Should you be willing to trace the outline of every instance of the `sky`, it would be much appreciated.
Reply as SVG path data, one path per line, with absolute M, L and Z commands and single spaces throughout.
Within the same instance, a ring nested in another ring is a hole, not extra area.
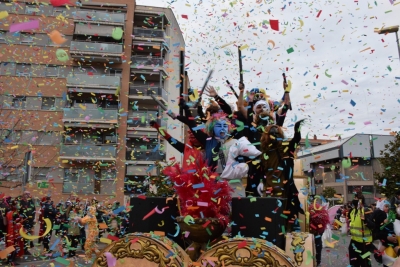
M 292 83 L 291 96 L 293 110 L 288 113 L 284 126 L 288 135 L 292 134 L 294 121 L 304 118 L 308 120 L 301 132 L 311 135 L 317 135 L 318 139 L 337 139 L 338 134 L 345 138 L 357 133 L 376 134 L 388 134 L 392 131 L 400 131 L 400 63 L 395 34 L 379 35 L 373 30 L 400 24 L 400 1 L 385 0 L 379 1 L 368 0 L 312 1 L 236 0 L 152 0 L 150 5 L 172 8 L 185 38 L 186 58 L 185 66 L 188 72 L 191 86 L 195 88 L 201 88 L 209 70 L 214 68 L 214 73 L 209 84 L 219 88 L 219 94 L 229 102 L 236 102 L 225 82 L 227 78 L 236 89 L 239 81 L 238 52 L 237 46 L 242 46 L 244 81 L 247 90 L 254 88 L 264 88 L 272 100 L 279 100 L 283 95 L 282 76 L 283 71 Z M 279 20 L 279 30 L 271 29 L 270 20 Z M 149 0 L 136 0 L 137 5 L 149 5 Z

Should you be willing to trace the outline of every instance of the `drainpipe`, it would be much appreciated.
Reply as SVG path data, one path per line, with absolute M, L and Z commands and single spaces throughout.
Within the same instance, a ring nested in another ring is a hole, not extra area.
M 184 60 L 184 51 L 180 51 L 180 78 L 180 92 L 179 97 L 183 97 L 182 95 L 184 94 L 185 76 L 184 65 L 185 67 Z M 179 112 L 180 116 L 183 116 L 183 108 L 181 107 L 179 107 Z

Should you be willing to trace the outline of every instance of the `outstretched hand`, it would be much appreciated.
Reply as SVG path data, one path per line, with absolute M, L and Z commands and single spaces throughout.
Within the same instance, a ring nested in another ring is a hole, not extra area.
M 243 83 L 239 82 L 239 90 L 242 91 L 245 89 L 245 85 Z
M 218 95 L 217 92 L 213 86 L 209 86 L 204 90 L 206 90 L 206 94 L 211 97 L 216 97 Z

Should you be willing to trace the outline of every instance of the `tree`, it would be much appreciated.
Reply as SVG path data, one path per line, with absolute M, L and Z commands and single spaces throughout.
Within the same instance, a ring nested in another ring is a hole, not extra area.
M 325 199 L 329 198 L 333 198 L 336 193 L 336 190 L 332 187 L 327 187 L 323 190 L 322 194 Z
M 385 145 L 385 149 L 380 152 L 381 158 L 378 160 L 383 167 L 384 171 L 381 173 L 374 173 L 375 183 L 379 186 L 381 195 L 385 196 L 389 199 L 395 196 L 396 191 L 400 188 L 399 184 L 400 178 L 400 132 L 397 132 L 394 140 Z

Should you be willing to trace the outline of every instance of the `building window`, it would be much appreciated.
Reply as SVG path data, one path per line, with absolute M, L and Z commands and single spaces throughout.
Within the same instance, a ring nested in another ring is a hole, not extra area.
M 46 167 L 37 167 L 39 168 L 34 168 L 32 169 L 32 173 L 31 175 L 34 181 L 45 181 L 49 180 L 47 178 L 49 171 L 50 173 L 50 168 Z
M 55 107 L 55 98 L 53 97 L 42 97 L 42 102 L 41 109 L 43 110 L 47 110 L 54 109 Z
M 6 36 L 6 32 L 2 31 L 0 31 L 0 43 L 6 43 L 6 38 L 5 40 Z
M 0 175 L 1 173 L 0 179 L 3 181 L 10 181 L 17 182 L 17 181 L 21 182 L 22 180 L 22 174 L 19 170 L 18 168 L 12 167 L 5 167 L 7 168 L 2 169 Z
M 12 101 L 12 107 L 14 108 L 21 109 L 25 109 L 26 107 L 26 97 L 22 96 L 16 96 L 18 97 L 14 97 Z
M 34 34 L 21 34 L 20 39 L 20 43 L 23 44 L 30 44 L 34 42 Z
M 46 70 L 46 77 L 58 77 L 58 66 L 48 66 Z
M 64 179 L 63 184 L 63 192 L 66 193 L 74 192 L 77 193 L 93 193 L 94 191 L 93 173 L 89 171 L 80 169 L 65 169 Z
M 29 64 L 17 64 L 16 67 L 16 75 L 19 76 L 28 76 L 30 75 L 31 65 Z
M 3 62 L 5 63 L 1 63 L 0 74 L 0 75 L 9 76 L 14 76 L 16 71 L 16 65 L 15 63 L 7 62 Z
M 102 170 L 101 175 L 101 180 L 115 180 L 116 178 L 116 170 Z

